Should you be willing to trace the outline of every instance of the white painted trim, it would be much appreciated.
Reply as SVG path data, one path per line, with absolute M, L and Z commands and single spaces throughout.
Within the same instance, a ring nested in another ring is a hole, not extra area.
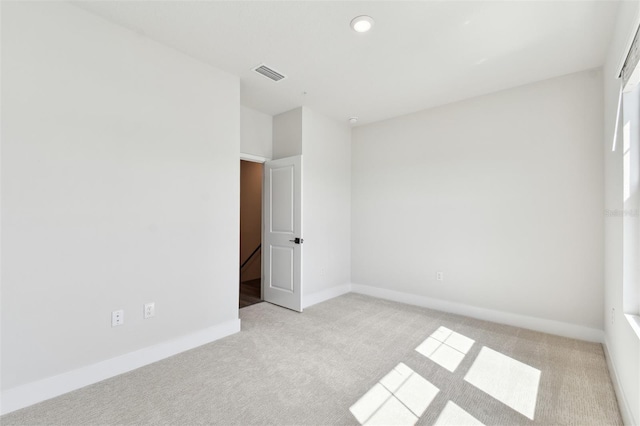
M 627 41 L 623 50 L 621 56 L 618 60 L 618 65 L 615 69 L 617 74 L 613 78 L 619 78 L 627 58 L 636 35 L 640 27 L 640 8 L 636 11 L 636 16 L 633 21 L 632 29 L 630 30 L 630 34 L 626 37 Z
M 343 285 L 337 286 L 321 291 L 312 293 L 307 295 L 305 293 L 303 296 L 303 309 L 314 305 L 348 293 L 352 291 L 351 284 L 345 284 Z
M 3 391 L 0 396 L 0 414 L 5 414 L 69 392 L 141 367 L 222 338 L 240 331 L 240 319 L 235 319 L 200 331 L 103 361 L 58 375 Z
M 625 316 L 630 325 L 630 326 L 635 333 L 639 340 L 640 338 L 640 316 L 631 314 L 625 314 Z
M 614 129 L 613 142 L 611 151 L 615 153 L 617 146 L 617 138 L 620 130 L 619 126 L 621 115 L 622 102 L 623 98 L 623 93 L 622 80 L 617 80 L 619 85 L 619 91 L 617 107 L 616 120 Z
M 633 418 L 633 413 L 630 409 L 628 401 L 624 392 L 624 390 L 620 384 L 619 376 L 612 359 L 606 339 L 603 345 L 605 357 L 616 395 L 623 422 L 626 425 L 636 425 L 639 423 Z
M 240 154 L 240 159 L 242 160 L 259 163 L 264 163 L 271 160 L 271 159 L 264 157 L 251 154 L 241 153 Z
M 352 284 L 352 292 L 363 294 L 389 300 L 428 308 L 489 321 L 533 330 L 566 337 L 600 343 L 604 342 L 604 331 L 597 329 L 573 324 L 493 310 L 437 299 L 375 287 L 357 284 Z

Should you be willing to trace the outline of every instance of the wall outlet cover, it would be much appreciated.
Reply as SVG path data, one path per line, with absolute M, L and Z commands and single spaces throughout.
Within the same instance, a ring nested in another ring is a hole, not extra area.
M 112 327 L 114 327 L 119 326 L 124 324 L 124 310 L 117 310 L 112 312 Z
M 152 302 L 144 305 L 143 318 L 146 319 L 150 318 L 155 316 L 155 304 L 156 303 Z

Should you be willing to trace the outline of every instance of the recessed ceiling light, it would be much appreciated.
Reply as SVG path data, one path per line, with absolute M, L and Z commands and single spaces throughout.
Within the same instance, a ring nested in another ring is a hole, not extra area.
M 375 21 L 370 17 L 365 15 L 361 15 L 353 19 L 350 24 L 353 30 L 357 32 L 362 33 L 369 31 L 372 27 Z
M 350 119 L 348 120 L 350 124 L 354 124 L 357 123 L 358 119 L 358 117 L 350 117 L 352 118 L 348 118 Z

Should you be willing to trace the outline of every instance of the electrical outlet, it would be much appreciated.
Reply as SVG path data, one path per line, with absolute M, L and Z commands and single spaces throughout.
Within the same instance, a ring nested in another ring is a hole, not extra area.
M 117 310 L 112 312 L 112 327 L 114 327 L 119 326 L 124 324 L 124 310 Z
M 443 281 L 443 272 L 439 271 L 436 273 L 436 277 L 437 281 Z
M 155 316 L 155 304 L 156 303 L 152 302 L 144 305 L 143 318 L 146 319 L 150 318 Z
M 610 321 L 611 319 L 611 324 L 614 324 L 615 322 L 615 308 L 611 308 L 611 314 Z

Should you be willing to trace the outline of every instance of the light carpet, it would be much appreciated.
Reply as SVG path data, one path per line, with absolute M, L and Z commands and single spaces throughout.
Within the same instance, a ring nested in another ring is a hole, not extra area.
M 200 424 L 357 425 L 361 423 L 430 425 L 434 424 L 577 425 L 618 425 L 622 423 L 601 345 L 556 336 L 354 294 L 348 294 L 308 308 L 301 314 L 264 303 L 241 309 L 242 332 L 116 377 L 0 417 L 1 425 L 78 424 Z

